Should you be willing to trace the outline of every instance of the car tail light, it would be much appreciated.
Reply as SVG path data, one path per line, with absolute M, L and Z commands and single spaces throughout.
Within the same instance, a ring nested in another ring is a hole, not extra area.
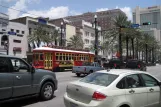
M 114 67 L 118 66 L 116 65 L 118 64 L 114 64 Z
M 86 68 L 84 68 L 84 71 L 86 71 Z
M 104 100 L 106 97 L 107 96 L 99 92 L 94 92 L 93 96 L 92 97 L 93 99 L 98 100 Z
M 138 69 L 139 68 L 142 66 L 138 65 Z

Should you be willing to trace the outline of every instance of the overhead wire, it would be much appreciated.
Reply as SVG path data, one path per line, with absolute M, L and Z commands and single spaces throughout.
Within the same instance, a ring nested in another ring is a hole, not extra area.
M 1 7 L 13 10 L 18 11 L 23 13 L 27 13 L 27 14 L 35 16 L 40 17 L 39 15 L 32 14 L 28 12 L 16 9 L 11 7 L 5 6 L 0 4 L 0 8 Z

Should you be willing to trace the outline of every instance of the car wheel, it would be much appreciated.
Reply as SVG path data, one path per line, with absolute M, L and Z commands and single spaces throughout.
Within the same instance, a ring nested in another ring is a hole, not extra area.
M 53 83 L 49 82 L 46 82 L 42 87 L 41 89 L 40 96 L 42 100 L 49 100 L 53 98 L 54 94 L 54 87 Z
M 77 77 L 80 77 L 81 74 L 77 73 L 76 72 Z

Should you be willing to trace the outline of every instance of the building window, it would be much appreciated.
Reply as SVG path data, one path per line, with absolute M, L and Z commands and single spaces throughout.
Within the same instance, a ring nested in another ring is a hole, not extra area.
M 94 37 L 96 35 L 93 33 L 91 33 L 91 37 Z
M 32 32 L 32 28 L 29 28 L 29 34 L 30 36 Z
M 19 33 L 19 30 L 16 30 L 16 33 Z
M 13 40 L 13 42 L 17 43 L 21 43 L 21 40 Z
M 22 34 L 26 33 L 24 32 L 26 31 L 22 31 Z
M 89 32 L 86 31 L 85 34 L 87 36 L 89 36 Z
M 87 39 L 85 39 L 85 44 L 89 44 L 89 40 Z
M 12 32 L 14 32 L 14 29 L 11 29 Z
M 17 36 L 22 37 L 24 36 L 20 34 L 16 34 L 18 35 Z
M 2 31 L 7 31 L 4 29 L 2 29 Z

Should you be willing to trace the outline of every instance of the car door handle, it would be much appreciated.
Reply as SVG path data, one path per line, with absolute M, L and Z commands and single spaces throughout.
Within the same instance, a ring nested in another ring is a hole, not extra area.
M 151 92 L 153 92 L 155 90 L 152 88 L 148 90 Z
M 130 90 L 129 93 L 135 93 L 135 91 L 134 90 Z
M 16 78 L 20 80 L 21 78 L 21 76 L 16 76 Z

